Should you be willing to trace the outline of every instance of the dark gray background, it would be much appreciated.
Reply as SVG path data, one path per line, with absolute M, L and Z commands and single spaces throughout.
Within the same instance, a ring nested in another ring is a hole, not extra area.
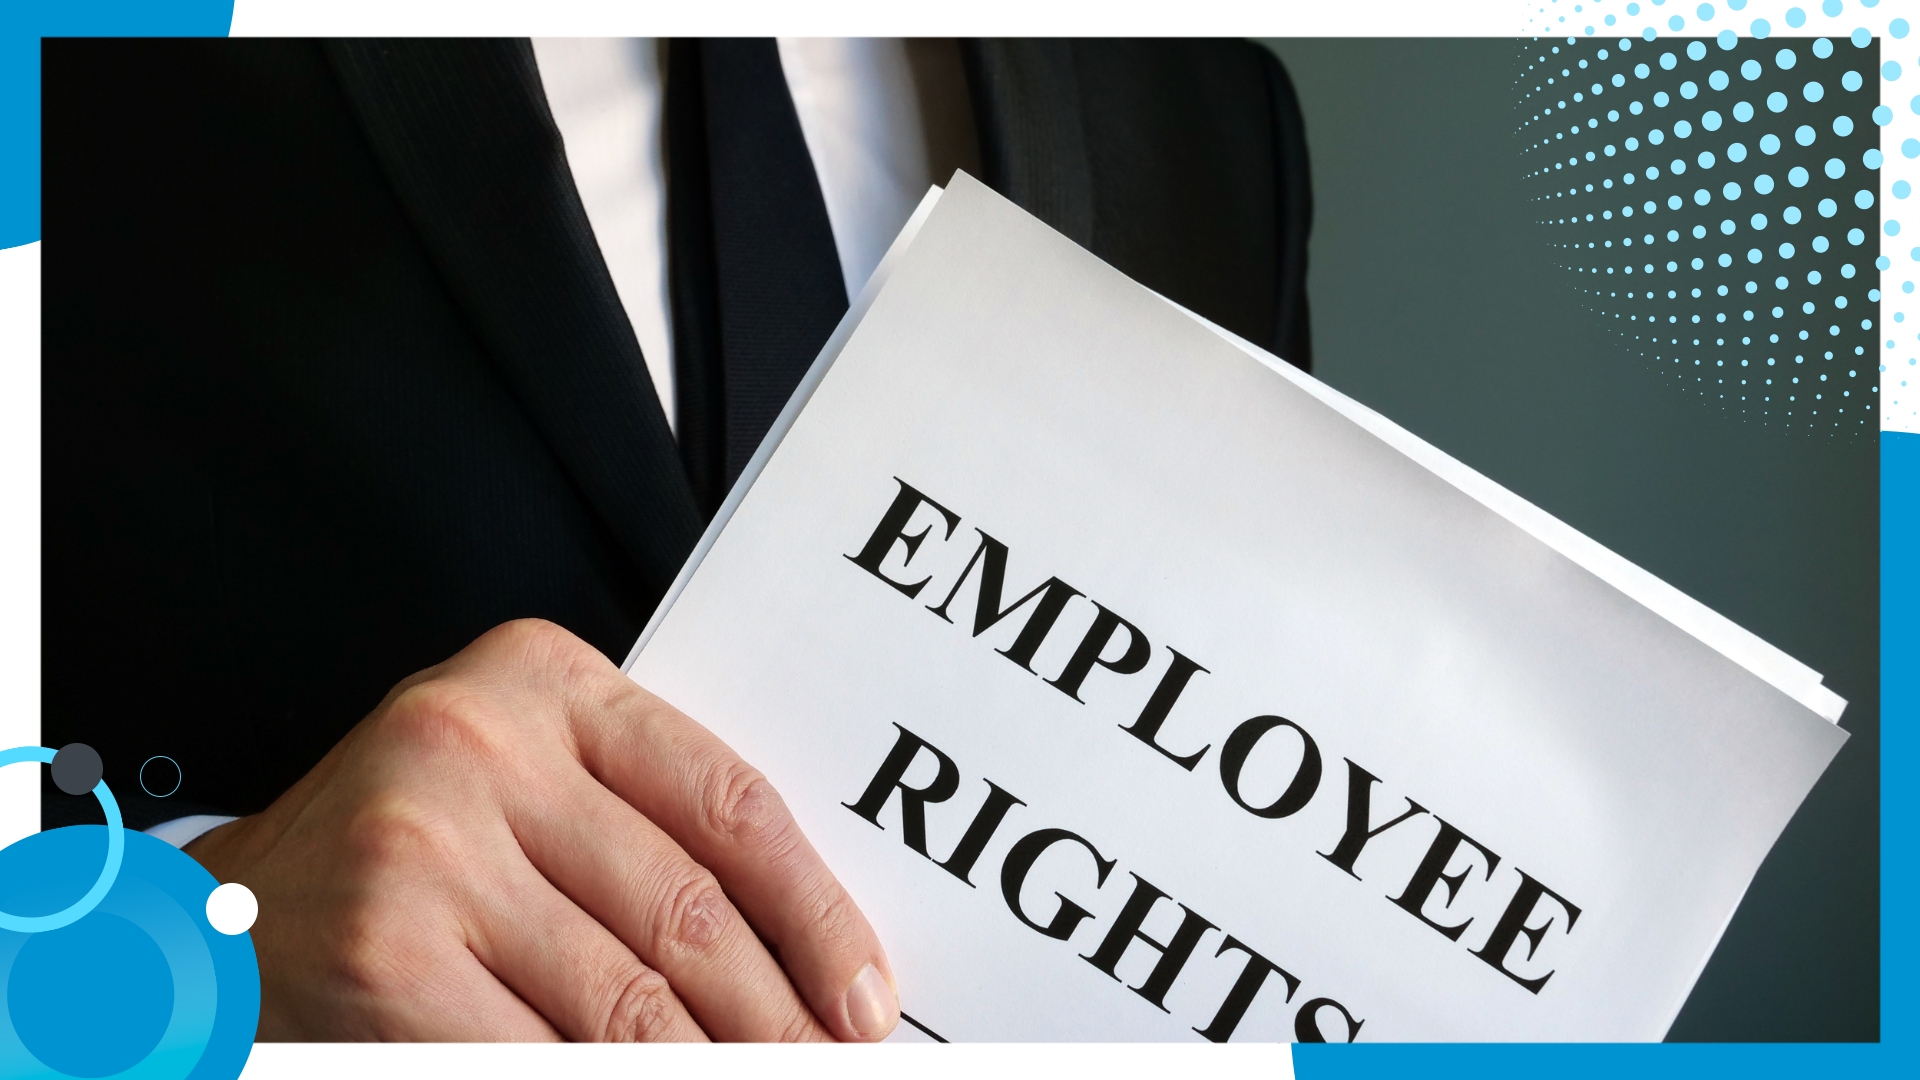
M 1513 40 L 1313 40 L 1268 41 L 1289 68 L 1305 114 L 1316 202 L 1309 276 L 1316 374 L 1822 672 L 1849 704 L 1842 724 L 1852 737 L 1767 860 L 1669 1036 L 1676 1040 L 1874 1040 L 1879 1037 L 1878 900 L 1878 458 L 1873 431 L 1791 430 L 1728 410 L 1688 392 L 1600 328 L 1538 226 L 1523 161 Z

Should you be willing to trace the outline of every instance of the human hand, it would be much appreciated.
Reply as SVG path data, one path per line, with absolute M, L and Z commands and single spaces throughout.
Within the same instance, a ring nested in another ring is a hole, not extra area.
M 704 728 L 628 679 L 596 650 L 554 625 L 529 619 L 495 628 L 448 661 L 403 681 L 309 773 L 263 812 L 214 829 L 186 849 L 221 881 L 243 882 L 258 897 L 260 914 L 252 932 L 262 974 L 261 1039 L 596 1040 L 875 1040 L 892 1031 L 899 1014 L 890 968 L 873 930 L 811 846 L 770 784 Z

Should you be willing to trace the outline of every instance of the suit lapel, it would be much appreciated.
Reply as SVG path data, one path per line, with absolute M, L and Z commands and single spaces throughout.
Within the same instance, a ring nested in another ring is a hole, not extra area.
M 330 41 L 328 56 L 395 190 L 508 383 L 555 454 L 652 585 L 664 590 L 697 539 L 703 523 L 643 358 L 581 206 L 529 47 L 525 40 Z

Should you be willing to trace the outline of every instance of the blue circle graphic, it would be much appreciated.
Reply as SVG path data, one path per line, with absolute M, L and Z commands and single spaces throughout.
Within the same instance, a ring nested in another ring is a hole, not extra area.
M 157 1046 L 175 1009 L 173 979 L 164 955 L 155 941 L 130 921 L 103 912 L 72 925 L 30 937 L 17 953 L 7 981 L 7 1006 L 14 1029 L 29 1052 L 51 1068 L 75 1077 L 106 1077 L 135 1066 Z M 85 1038 L 72 1038 L 76 1018 L 86 1027 Z
M 258 969 L 250 934 L 224 935 L 206 921 L 206 900 L 219 883 L 192 858 L 155 837 L 116 828 L 125 838 L 124 864 L 110 891 L 93 912 L 64 930 L 35 934 L 0 931 L 0 981 L 6 985 L 9 1016 L 0 1016 L 0 1077 L 17 1078 L 111 1075 L 129 1080 L 234 1080 L 248 1061 L 260 1010 Z M 85 824 L 34 834 L 0 851 L 0 908 L 34 915 L 70 904 L 97 866 L 107 827 Z M 83 1000 L 84 1009 L 55 1004 Z M 157 1034 L 152 1030 L 156 1014 L 164 1019 Z
M 93 793 L 99 801 L 107 821 L 106 852 L 104 863 L 92 887 L 83 895 L 63 909 L 39 916 L 22 916 L 14 913 L 8 905 L 0 902 L 0 931 L 31 933 L 55 930 L 73 923 L 90 913 L 109 892 L 119 872 L 123 858 L 125 832 L 117 803 L 103 779 L 94 786 Z M 29 762 L 53 763 L 56 751 L 43 747 L 20 747 L 0 752 L 0 766 Z

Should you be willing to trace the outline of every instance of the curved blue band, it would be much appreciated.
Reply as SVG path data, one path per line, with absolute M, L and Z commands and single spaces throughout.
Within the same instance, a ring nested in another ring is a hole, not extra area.
M 91 889 L 76 902 L 63 910 L 49 915 L 26 917 L 0 911 L 0 929 L 22 933 L 35 933 L 58 929 L 77 921 L 92 911 L 109 892 L 120 870 L 124 852 L 124 832 L 122 818 L 117 804 L 103 778 L 91 790 L 100 803 L 106 818 L 108 842 L 107 856 L 101 874 Z M 56 751 L 44 747 L 30 746 L 0 751 L 0 766 L 29 762 L 52 764 Z

